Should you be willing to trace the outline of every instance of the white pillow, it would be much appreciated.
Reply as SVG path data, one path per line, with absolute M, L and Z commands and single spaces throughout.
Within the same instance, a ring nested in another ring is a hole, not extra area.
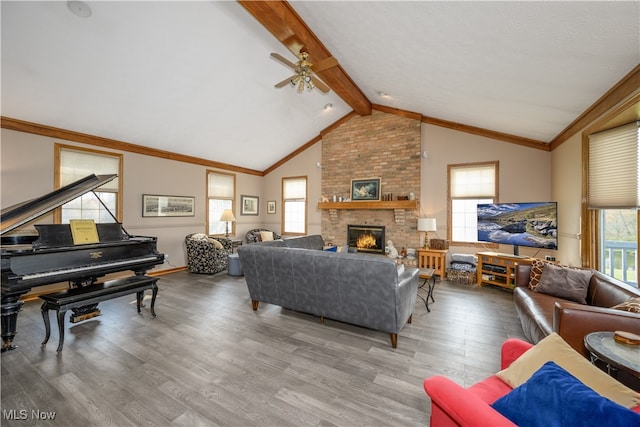
M 495 374 L 513 389 L 525 383 L 546 362 L 553 361 L 579 380 L 599 394 L 627 408 L 631 408 L 640 404 L 640 394 L 625 386 L 608 375 L 603 371 L 593 365 L 584 357 L 563 340 L 555 331 L 549 335 L 523 354 L 507 368 Z
M 272 241 L 274 240 L 273 233 L 272 231 L 260 231 L 261 239 L 261 241 Z

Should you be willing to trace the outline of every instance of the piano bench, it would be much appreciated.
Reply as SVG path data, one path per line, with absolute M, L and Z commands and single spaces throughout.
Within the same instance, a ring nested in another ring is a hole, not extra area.
M 43 301 L 41 309 L 46 331 L 46 335 L 42 345 L 48 342 L 50 335 L 50 323 L 48 311 L 54 308 L 57 313 L 59 336 L 58 352 L 62 351 L 64 340 L 64 321 L 66 312 L 71 309 L 82 307 L 115 298 L 135 293 L 137 294 L 137 310 L 140 314 L 144 291 L 148 289 L 152 289 L 152 297 L 150 309 L 152 316 L 156 317 L 154 309 L 158 288 L 156 283 L 158 279 L 144 275 L 135 275 L 100 283 L 96 283 L 83 287 L 71 288 L 67 290 L 39 296 Z

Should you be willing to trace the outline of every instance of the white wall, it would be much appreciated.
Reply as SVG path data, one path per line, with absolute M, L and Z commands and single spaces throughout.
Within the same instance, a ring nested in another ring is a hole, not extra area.
M 460 164 L 490 161 L 499 161 L 499 202 L 521 202 L 554 201 L 551 190 L 551 153 L 543 150 L 512 144 L 433 125 L 422 124 L 422 151 L 428 152 L 428 158 L 422 158 L 421 173 L 421 193 L 420 198 L 421 214 L 436 218 L 439 238 L 447 238 L 448 201 L 447 196 L 447 165 L 452 164 Z M 486 249 L 470 246 L 458 246 L 450 247 L 450 252 L 465 253 L 474 253 L 480 251 L 493 251 L 513 254 L 513 247 L 509 245 L 501 245 L 499 249 Z M 520 247 L 520 255 L 542 257 L 546 255 L 557 256 L 557 251 Z
M 581 246 L 579 238 L 581 218 L 582 180 L 582 149 L 581 134 L 576 134 L 557 148 L 552 153 L 552 168 L 553 196 L 558 202 L 558 224 L 559 230 L 558 255 L 557 260 L 565 265 L 580 266 L 581 262 L 580 250 Z
M 322 142 L 320 141 L 302 152 L 268 174 L 263 179 L 262 192 L 264 201 L 260 201 L 263 222 L 266 228 L 281 232 L 282 200 L 282 177 L 306 176 L 308 188 L 308 211 L 307 234 L 321 234 L 321 211 L 316 207 L 321 197 L 321 167 L 317 168 L 317 163 L 321 161 Z M 266 214 L 266 200 L 276 200 L 276 214 Z
M 542 257 L 548 254 L 569 265 L 580 265 L 580 242 L 578 238 L 581 209 L 581 133 L 576 134 L 552 152 L 525 147 L 427 124 L 422 124 L 422 151 L 428 152 L 428 158 L 421 160 L 421 181 L 420 208 L 423 215 L 436 217 L 438 225 L 438 237 L 447 238 L 447 165 L 486 161 L 499 161 L 499 197 L 501 202 L 558 201 L 559 251 L 539 251 L 527 248 L 520 248 L 523 255 Z M 132 234 L 157 236 L 159 250 L 169 255 L 169 263 L 159 266 L 159 270 L 185 266 L 186 262 L 183 238 L 187 233 L 205 231 L 206 167 L 122 151 L 124 158 L 124 227 Z M 315 165 L 321 161 L 321 140 L 264 177 L 236 173 L 236 231 L 235 238 L 242 239 L 248 230 L 259 226 L 281 232 L 282 199 L 281 188 L 282 176 L 308 176 L 308 234 L 321 234 L 321 211 L 316 207 L 321 195 L 321 169 Z M 38 196 L 53 190 L 54 163 L 53 159 L 55 142 L 107 151 L 120 152 L 31 134 L 2 129 L 0 151 L 0 203 L 3 208 Z M 141 194 L 187 195 L 196 197 L 196 216 L 176 218 L 142 218 L 141 213 Z M 259 196 L 259 216 L 240 216 L 240 195 Z M 455 246 L 450 251 L 474 254 L 482 248 Z M 267 214 L 266 205 L 269 200 L 276 200 L 276 214 Z M 512 253 L 512 247 L 503 244 L 498 252 Z M 52 223 L 51 216 L 41 218 L 39 222 Z
M 155 270 L 164 270 L 186 266 L 184 238 L 188 233 L 205 232 L 206 175 L 207 167 L 133 153 L 105 149 L 37 135 L 2 129 L 1 134 L 0 158 L 1 206 L 4 208 L 53 191 L 54 167 L 54 142 L 123 154 L 123 226 L 130 234 L 158 237 L 158 251 L 168 255 L 168 261 Z M 142 194 L 195 196 L 196 200 L 196 213 L 194 217 L 142 217 Z M 261 197 L 260 216 L 240 216 L 240 194 L 261 196 L 263 177 L 237 173 L 236 178 L 237 199 L 236 204 L 237 221 L 235 238 L 243 239 L 248 230 L 260 226 L 267 204 Z M 42 218 L 37 222 L 52 223 L 51 215 Z

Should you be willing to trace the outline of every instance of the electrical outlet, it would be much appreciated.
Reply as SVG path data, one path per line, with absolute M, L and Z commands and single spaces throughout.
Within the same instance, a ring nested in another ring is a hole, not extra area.
M 167 262 L 169 261 L 169 256 L 168 254 L 164 254 L 164 261 Z

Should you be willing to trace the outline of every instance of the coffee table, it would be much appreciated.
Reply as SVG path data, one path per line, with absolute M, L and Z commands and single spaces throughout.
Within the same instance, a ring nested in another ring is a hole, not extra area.
M 435 278 L 434 274 L 436 269 L 430 268 L 419 268 L 419 279 L 423 280 L 422 284 L 419 285 L 418 290 L 418 296 L 424 301 L 427 311 L 430 312 L 429 303 L 429 298 L 433 302 L 435 302 L 433 295 L 433 291 L 435 283 Z M 426 288 L 427 294 L 425 298 L 420 294 L 420 290 L 425 290 L 424 288 L 425 284 L 428 287 Z
M 585 348 L 590 352 L 590 356 L 591 362 L 595 364 L 599 361 L 603 363 L 608 374 L 618 379 L 618 373 L 623 372 L 640 380 L 640 346 L 624 344 L 616 342 L 614 338 L 614 332 L 594 332 L 585 336 L 584 341 Z

